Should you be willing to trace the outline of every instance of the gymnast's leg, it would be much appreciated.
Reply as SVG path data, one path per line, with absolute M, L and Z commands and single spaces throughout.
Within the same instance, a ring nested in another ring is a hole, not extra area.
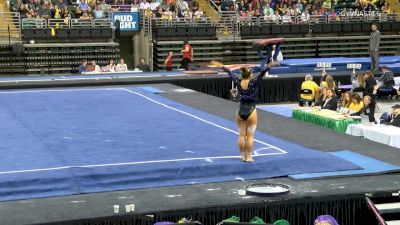
M 246 150 L 247 134 L 247 130 L 246 121 L 244 120 L 237 114 L 237 124 L 239 129 L 239 133 L 238 144 L 241 154 L 242 158 L 242 161 L 246 161 Z
M 247 149 L 246 156 L 247 154 L 246 161 L 247 162 L 252 162 L 254 161 L 252 157 L 253 151 L 254 135 L 256 130 L 257 124 L 257 113 L 255 108 L 252 113 L 251 113 L 249 117 L 246 121 L 247 135 L 247 140 L 246 145 Z
M 274 54 L 272 57 L 273 61 L 275 61 L 276 63 L 277 59 L 277 58 L 280 52 L 280 43 L 276 43 L 275 45 L 275 49 Z

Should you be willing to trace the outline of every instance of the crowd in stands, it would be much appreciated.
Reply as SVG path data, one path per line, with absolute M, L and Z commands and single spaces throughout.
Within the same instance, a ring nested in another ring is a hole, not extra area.
M 381 69 L 381 75 L 378 79 L 374 77 L 374 73 L 369 71 L 364 74 L 359 74 L 355 76 L 352 76 L 352 90 L 344 93 L 341 92 L 341 88 L 335 82 L 332 76 L 328 75 L 325 71 L 321 76 L 320 85 L 316 83 L 311 75 L 306 75 L 305 80 L 301 86 L 300 106 L 311 106 L 319 110 L 324 109 L 336 111 L 347 116 L 355 116 L 364 115 L 368 116 L 369 122 L 374 123 L 376 122 L 375 116 L 376 100 L 378 97 L 385 96 L 389 98 L 396 99 L 400 96 L 400 90 L 395 90 L 394 83 L 395 85 L 393 74 L 385 65 Z M 382 122 L 400 127 L 400 105 L 394 105 L 392 115 L 388 118 L 384 118 Z
M 300 17 L 301 21 L 305 22 L 310 20 L 310 16 L 316 16 L 327 15 L 331 16 L 333 20 L 339 20 L 338 15 L 343 11 L 348 13 L 353 10 L 354 14 L 360 12 L 368 12 L 375 11 L 379 12 L 392 13 L 388 2 L 384 0 L 355 0 L 352 7 L 348 9 L 336 10 L 337 0 L 261 0 L 241 0 L 237 1 L 233 0 L 217 0 L 216 2 L 219 8 L 223 11 L 236 11 L 243 17 L 261 17 L 272 22 L 282 21 L 284 23 L 289 23 L 294 22 L 292 17 Z
M 204 19 L 205 17 L 203 12 L 195 4 L 195 0 L 113 0 L 17 0 L 10 4 L 10 11 L 15 12 L 19 12 L 22 18 L 51 19 L 67 19 L 76 18 L 84 20 L 106 18 L 111 11 L 121 11 L 131 10 L 131 7 L 136 7 L 144 11 L 144 14 L 148 17 L 160 18 L 168 20 L 172 20 L 173 18 L 194 19 Z

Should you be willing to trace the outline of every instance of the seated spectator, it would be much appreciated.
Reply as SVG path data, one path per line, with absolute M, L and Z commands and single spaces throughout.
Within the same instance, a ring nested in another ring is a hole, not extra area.
M 304 100 L 310 102 L 310 106 L 312 101 L 313 103 L 317 98 L 318 100 L 319 89 L 318 85 L 313 81 L 313 77 L 309 74 L 308 73 L 305 77 L 305 81 L 301 84 L 301 93 L 299 106 L 303 106 L 303 104 Z
M 107 13 L 107 12 L 111 10 L 111 9 L 110 5 L 105 2 L 105 0 L 101 0 L 101 3 L 99 5 L 101 10 Z
M 328 215 L 321 215 L 317 217 L 314 222 L 314 225 L 340 225 L 337 222 L 332 216 Z
M 93 14 L 95 19 L 98 19 L 105 18 L 105 16 L 106 16 L 104 11 L 102 10 L 100 5 L 97 5 L 95 9 L 94 11 L 93 9 Z
M 366 87 L 366 85 L 365 76 L 360 74 L 358 75 L 353 79 L 352 80 L 352 91 L 355 92 L 364 92 Z
M 389 2 L 385 1 L 384 5 L 381 7 L 381 10 L 383 13 L 390 14 L 392 11 L 390 7 Z
M 91 10 L 91 9 L 87 3 L 86 0 L 82 0 L 76 8 L 77 12 L 78 15 L 78 11 L 80 15 L 86 12 L 90 12 Z
M 322 88 L 321 91 L 321 93 L 318 99 L 316 99 L 316 100 L 313 104 L 312 106 L 321 106 L 325 101 L 327 97 L 327 88 Z
M 101 71 L 100 66 L 99 68 L 99 64 L 98 66 L 95 61 L 94 59 L 91 63 L 92 66 L 94 66 L 94 68 L 93 72 L 100 73 Z
M 351 97 L 351 102 L 348 108 L 349 109 L 351 113 L 357 113 L 361 111 L 364 107 L 363 101 L 362 101 L 360 96 L 356 93 L 353 93 Z
M 140 9 L 145 10 L 149 8 L 151 8 L 150 3 L 145 0 L 144 0 L 140 3 L 139 7 Z
M 374 117 L 375 109 L 375 104 L 372 104 L 372 98 L 369 96 L 364 96 L 363 98 L 363 102 L 364 106 L 361 111 L 350 115 L 367 115 L 369 118 L 369 122 L 371 123 L 375 123 L 375 115 Z
M 341 103 L 341 107 L 349 109 L 349 107 L 352 102 L 352 93 L 350 92 L 345 92 L 342 97 Z
M 269 4 L 266 4 L 263 10 L 263 15 L 268 15 L 266 14 L 270 15 L 273 15 L 274 14 L 274 10 L 271 8 Z
M 389 90 L 393 89 L 394 81 L 394 76 L 393 72 L 389 70 L 387 66 L 383 66 L 381 69 L 382 76 L 378 79 L 377 85 L 375 87 L 375 94 L 378 89 L 384 89 Z
M 115 72 L 116 64 L 115 66 L 114 61 L 115 60 L 111 59 L 108 65 L 104 67 L 103 73 L 104 72 Z
M 57 5 L 59 9 L 63 9 L 66 5 L 67 7 L 67 4 L 65 4 L 64 0 L 58 0 L 56 4 L 56 7 Z
M 331 1 L 332 0 L 325 0 L 322 4 L 322 8 L 324 12 L 329 14 L 331 11 L 332 6 Z
M 194 13 L 193 14 L 195 19 L 199 20 L 204 18 L 204 12 L 199 8 L 195 8 L 193 9 Z
M 116 72 L 123 72 L 128 70 L 127 66 L 122 58 L 121 58 L 119 63 L 117 65 L 115 69 Z
M 275 11 L 275 14 L 271 16 L 271 20 L 276 23 L 279 23 L 281 19 L 281 16 L 280 16 L 278 11 Z
M 282 23 L 291 23 L 292 22 L 289 10 L 287 10 L 285 14 L 282 18 Z
M 87 60 L 85 60 L 87 59 L 83 60 L 81 65 L 79 67 L 79 74 L 84 74 L 86 72 L 87 66 Z
M 137 66 L 137 68 L 140 68 L 138 69 L 144 72 L 149 72 L 150 70 L 150 69 L 149 65 L 147 65 L 145 60 L 144 58 L 140 58 L 140 62 Z
M 150 4 L 150 8 L 153 12 L 154 11 L 160 6 L 160 3 L 158 1 L 154 0 L 152 0 Z
M 61 12 L 62 19 L 63 18 L 71 18 L 71 14 L 70 10 L 69 10 L 67 5 L 65 5 Z
M 308 10 L 304 10 L 304 11 L 301 15 L 301 20 L 303 23 L 307 23 L 310 19 L 310 15 Z
M 19 12 L 20 9 L 22 5 L 23 5 L 21 0 L 18 0 L 14 3 L 10 3 L 10 11 L 13 12 Z
M 400 127 L 400 104 L 395 104 L 397 105 L 392 106 L 392 114 L 390 120 L 391 121 L 384 124 L 395 126 L 398 127 Z
M 326 95 L 327 97 L 321 106 L 321 109 L 326 109 L 336 111 L 337 109 L 337 101 L 335 95 L 334 97 L 334 92 L 330 89 L 328 88 L 326 92 Z

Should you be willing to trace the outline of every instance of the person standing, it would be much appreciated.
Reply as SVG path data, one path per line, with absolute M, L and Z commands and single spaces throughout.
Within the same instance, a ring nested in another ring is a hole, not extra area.
M 182 56 L 182 66 L 185 70 L 189 70 L 189 63 L 192 62 L 193 56 L 193 49 L 192 47 L 187 40 L 185 40 L 183 50 L 181 50 Z
M 377 25 L 372 23 L 371 28 L 372 31 L 370 37 L 369 48 L 371 59 L 371 71 L 374 71 L 378 69 L 379 67 L 379 48 L 381 36 L 380 32 L 377 28 Z
M 173 63 L 173 53 L 174 52 L 170 51 L 167 56 L 165 62 L 166 70 L 168 71 L 172 71 Z

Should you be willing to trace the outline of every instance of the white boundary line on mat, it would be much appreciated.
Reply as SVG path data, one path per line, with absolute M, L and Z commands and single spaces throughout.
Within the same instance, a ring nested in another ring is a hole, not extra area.
M 234 156 L 217 156 L 207 157 L 185 158 L 178 159 L 160 160 L 143 161 L 135 162 L 115 163 L 109 164 L 99 164 L 76 166 L 71 166 L 55 167 L 36 169 L 23 170 L 5 171 L 0 171 L 0 175 L 5 174 L 10 174 L 32 172 L 50 171 L 67 169 L 76 168 L 83 168 L 106 167 L 113 166 L 134 165 L 156 163 L 165 163 L 170 162 L 189 161 L 201 160 L 224 159 L 228 159 L 241 158 L 241 156 L 236 155 Z M 178 112 L 196 119 L 211 125 L 222 129 L 232 133 L 238 134 L 238 132 L 214 123 L 199 117 L 157 101 L 151 98 L 139 93 L 123 88 L 98 88 L 94 89 L 62 89 L 48 90 L 26 91 L 20 91 L 0 92 L 1 93 L 21 93 L 44 92 L 71 91 L 103 90 L 123 90 L 135 94 L 144 98 L 152 102 L 160 105 L 167 108 Z M 255 155 L 252 157 L 259 157 L 263 156 L 276 155 L 287 154 L 287 152 L 275 146 L 266 143 L 256 139 L 254 141 L 269 147 L 260 148 L 255 150 Z M 272 149 L 272 148 L 277 150 L 281 152 L 258 154 L 258 150 Z

